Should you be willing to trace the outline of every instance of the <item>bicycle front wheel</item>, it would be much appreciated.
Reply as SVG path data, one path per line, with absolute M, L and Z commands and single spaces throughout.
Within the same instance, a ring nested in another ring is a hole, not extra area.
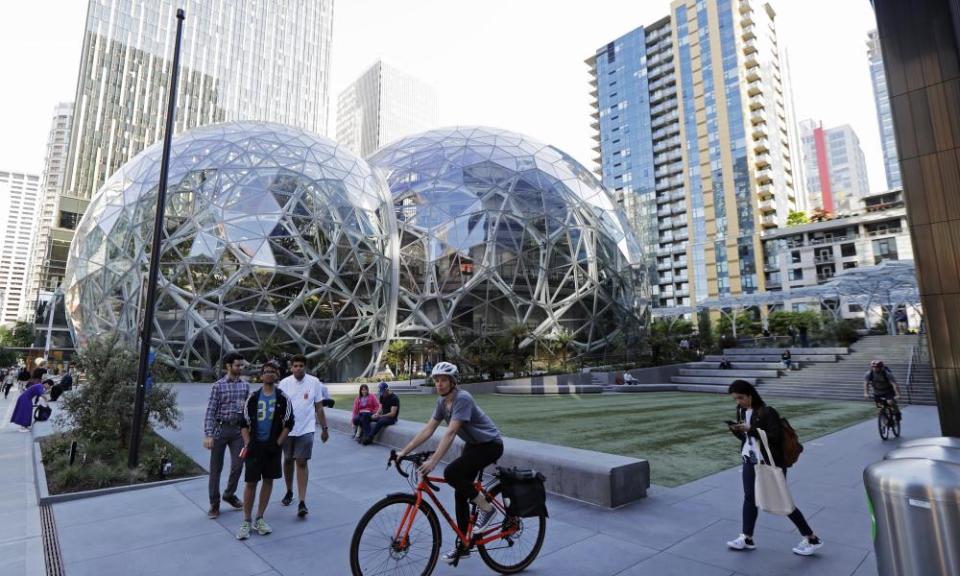
M 394 574 L 418 574 L 426 576 L 432 573 L 438 560 L 441 541 L 440 524 L 433 510 L 424 501 L 416 508 L 416 498 L 411 494 L 393 494 L 375 503 L 362 517 L 354 532 L 350 549 L 350 563 L 353 576 L 368 576 Z M 412 514 L 413 523 L 408 522 Z
M 538 554 L 544 542 L 546 527 L 546 516 L 523 518 L 502 515 L 498 518 L 502 532 L 513 531 L 511 534 L 483 545 L 478 545 L 478 552 L 485 563 L 492 569 L 502 574 L 515 574 L 527 568 L 534 560 Z M 501 487 L 498 485 L 489 490 L 489 494 L 494 497 L 495 505 L 502 514 L 504 507 L 500 497 Z
M 886 410 L 880 410 L 878 413 L 878 428 L 879 434 L 882 440 L 887 440 L 889 436 L 888 421 Z
M 899 438 L 901 430 L 901 423 L 899 418 L 897 414 L 891 413 L 889 417 L 891 424 L 891 429 L 895 437 Z

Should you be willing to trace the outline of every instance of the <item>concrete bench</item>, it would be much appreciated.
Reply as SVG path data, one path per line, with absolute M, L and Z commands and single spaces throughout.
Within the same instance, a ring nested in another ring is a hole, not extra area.
M 740 369 L 721 370 L 714 368 L 708 369 L 698 369 L 684 368 L 679 371 L 679 376 L 716 376 L 721 377 L 732 376 L 738 378 L 746 377 L 761 378 L 776 378 L 780 375 L 778 370 Z
M 723 354 L 727 356 L 736 355 L 781 355 L 785 350 L 789 350 L 792 355 L 801 355 L 806 354 L 819 355 L 824 354 L 845 355 L 849 353 L 848 347 L 808 347 L 804 348 L 798 347 L 790 347 L 788 348 L 727 348 L 723 349 Z
M 704 360 L 718 362 L 725 358 L 732 361 L 771 362 L 781 362 L 781 355 L 750 355 L 742 354 L 729 356 L 713 355 L 705 356 Z M 833 354 L 804 354 L 802 355 L 792 355 L 791 361 L 795 363 L 800 362 L 837 362 L 837 355 Z
M 783 362 L 748 362 L 737 360 L 731 361 L 731 365 L 734 370 L 784 370 Z M 719 361 L 714 362 L 690 362 L 685 365 L 686 368 L 697 369 L 718 369 Z
M 609 385 L 604 387 L 604 393 L 637 393 L 652 392 L 677 391 L 677 384 L 661 383 L 663 384 L 647 384 L 625 385 Z
M 504 453 L 497 465 L 509 467 L 533 468 L 545 474 L 547 491 L 607 508 L 614 508 L 645 497 L 650 484 L 650 468 L 646 460 L 513 438 L 504 437 Z M 401 420 L 382 430 L 375 443 L 397 449 L 403 448 L 423 427 L 423 423 Z M 336 409 L 327 409 L 326 413 L 329 426 L 335 430 L 349 434 L 353 432 L 350 412 Z M 445 429 L 442 425 L 432 438 L 419 447 L 418 451 L 435 450 Z M 457 438 L 444 459 L 445 464 L 461 454 L 463 443 Z M 488 467 L 487 472 L 493 472 L 493 467 Z
M 722 385 L 729 386 L 734 380 L 744 380 L 755 386 L 757 378 L 749 377 L 739 377 L 735 375 L 729 376 L 675 376 L 671 378 L 671 382 L 677 384 L 703 384 Z
M 603 392 L 604 387 L 601 385 L 553 385 L 546 384 L 540 385 L 535 384 L 525 385 L 500 385 L 496 387 L 496 393 L 501 394 L 528 395 L 561 394 L 599 394 Z

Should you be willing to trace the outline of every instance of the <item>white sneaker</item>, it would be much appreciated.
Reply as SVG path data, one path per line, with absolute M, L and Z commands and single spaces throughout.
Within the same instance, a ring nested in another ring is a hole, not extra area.
M 823 540 L 818 538 L 816 543 L 811 543 L 806 537 L 791 550 L 796 554 L 806 556 L 810 556 L 823 545 Z
M 458 546 L 456 546 L 442 556 L 444 562 L 448 564 L 452 564 L 458 558 L 462 559 L 470 557 L 471 553 L 469 549 L 463 549 Z
M 727 542 L 727 546 L 732 549 L 737 550 L 752 550 L 756 547 L 752 539 L 741 533 L 735 540 L 729 541 Z

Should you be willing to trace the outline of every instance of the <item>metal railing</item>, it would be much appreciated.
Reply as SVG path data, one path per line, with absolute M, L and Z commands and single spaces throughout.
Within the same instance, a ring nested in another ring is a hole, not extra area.
M 905 390 L 907 398 L 907 403 L 912 404 L 912 388 L 916 382 L 917 366 L 924 364 L 929 365 L 930 360 L 929 351 L 924 325 L 921 326 L 917 341 L 912 348 L 907 370 L 907 374 L 905 386 Z

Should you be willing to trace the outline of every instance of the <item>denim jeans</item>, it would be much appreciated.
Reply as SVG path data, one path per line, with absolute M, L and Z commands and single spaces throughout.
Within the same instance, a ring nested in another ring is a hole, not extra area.
M 352 419 L 352 423 L 355 425 L 360 426 L 361 430 L 361 438 L 366 438 L 370 436 L 371 428 L 371 413 L 367 412 L 362 412 Z
M 387 427 L 396 423 L 397 419 L 392 417 L 386 416 L 381 415 L 374 423 L 370 436 L 370 438 L 374 438 L 382 429 Z

